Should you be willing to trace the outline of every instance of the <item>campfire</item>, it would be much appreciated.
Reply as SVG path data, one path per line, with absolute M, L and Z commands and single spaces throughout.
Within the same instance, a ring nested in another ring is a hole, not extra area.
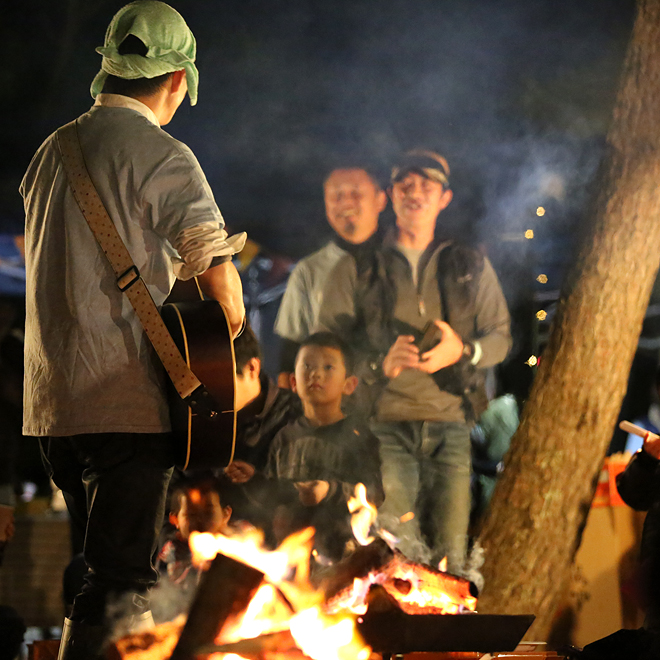
M 474 614 L 477 602 L 474 586 L 466 580 L 411 561 L 370 532 L 377 510 L 366 500 L 366 491 L 360 483 L 349 505 L 357 548 L 342 561 L 309 574 L 315 530 L 308 528 L 291 535 L 274 551 L 264 550 L 262 532 L 254 529 L 232 536 L 205 534 L 191 534 L 190 544 L 195 562 L 207 566 L 187 617 L 157 626 L 152 630 L 122 638 L 112 645 L 109 656 L 119 660 L 192 660 L 201 656 L 217 660 L 276 660 L 307 657 L 316 660 L 368 660 L 373 651 L 384 651 L 389 642 L 386 628 L 431 620 L 436 624 L 442 619 L 483 619 L 483 615 Z M 531 622 L 530 617 L 515 640 L 514 647 Z

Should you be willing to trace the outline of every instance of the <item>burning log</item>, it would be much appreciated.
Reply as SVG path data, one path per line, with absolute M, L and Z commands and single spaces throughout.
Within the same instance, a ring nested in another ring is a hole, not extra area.
M 377 539 L 368 545 L 358 546 L 356 550 L 321 574 L 321 584 L 325 594 L 326 601 L 330 602 L 341 593 L 348 589 L 352 589 L 355 579 L 363 579 L 368 577 L 371 572 L 379 571 L 393 559 L 394 551 L 381 539 Z
M 210 655 L 223 654 L 248 660 L 303 660 L 304 656 L 318 660 L 369 660 L 372 649 L 382 652 L 512 650 L 534 618 L 473 614 L 476 604 L 476 591 L 469 581 L 408 560 L 380 539 L 359 548 L 349 557 L 315 575 L 315 585 L 309 579 L 314 530 L 308 528 L 289 537 L 274 552 L 262 549 L 258 538 L 203 534 L 191 539 L 191 549 L 198 560 L 213 560 L 201 582 L 186 623 L 177 642 L 177 631 L 156 650 L 154 632 L 126 640 L 118 660 L 192 660 Z
M 286 654 L 295 653 L 299 650 L 290 632 L 288 630 L 279 632 L 261 635 L 255 638 L 244 639 L 239 641 L 225 644 L 212 644 L 202 647 L 197 651 L 201 654 L 220 653 L 227 654 L 232 653 L 248 659 L 257 659 L 276 654 Z
M 194 660 L 200 648 L 213 644 L 225 623 L 230 619 L 238 616 L 245 610 L 263 580 L 262 572 L 219 553 L 213 560 L 210 567 L 202 577 L 195 598 L 192 603 L 187 621 L 176 646 L 171 656 L 171 660 Z
M 184 624 L 183 616 L 174 621 L 161 624 L 147 631 L 128 635 L 110 644 L 107 653 L 108 660 L 153 660 L 170 657 Z
M 387 577 L 382 583 L 384 587 L 396 600 L 402 610 L 409 614 L 432 614 L 455 613 L 463 611 L 473 611 L 476 607 L 478 592 L 475 585 L 463 578 L 439 571 L 429 566 L 409 561 L 400 553 L 396 552 L 394 557 L 381 571 Z
M 324 582 L 328 609 L 332 611 L 340 609 L 355 598 L 356 581 L 364 581 L 363 587 L 364 597 L 371 584 L 381 585 L 394 600 L 400 609 L 409 614 L 449 614 L 475 610 L 477 592 L 475 586 L 467 580 L 406 559 L 400 552 L 391 550 L 383 540 L 379 540 L 357 549 L 355 553 L 336 565 Z

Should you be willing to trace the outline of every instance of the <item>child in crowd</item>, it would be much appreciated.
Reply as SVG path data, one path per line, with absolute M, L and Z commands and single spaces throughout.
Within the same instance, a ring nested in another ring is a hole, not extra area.
M 236 393 L 237 425 L 235 454 L 233 464 L 225 471 L 235 484 L 245 482 L 256 472 L 263 472 L 266 467 L 270 445 L 278 431 L 301 414 L 300 404 L 294 393 L 287 389 L 280 389 L 261 369 L 261 350 L 257 339 L 250 327 L 246 326 L 242 334 L 234 340 L 234 349 L 236 369 Z
M 163 541 L 161 549 L 158 555 L 157 566 L 160 576 L 160 588 L 167 588 L 167 585 L 175 586 L 177 593 L 176 603 L 178 612 L 168 612 L 167 619 L 186 610 L 190 600 L 195 592 L 200 574 L 199 570 L 193 565 L 189 539 L 192 532 L 228 533 L 232 508 L 221 503 L 217 480 L 208 476 L 183 478 L 173 489 L 170 500 L 169 525 L 166 525 L 162 533 Z M 154 617 L 158 613 L 154 607 Z M 156 598 L 154 605 L 160 600 Z
M 280 388 L 261 370 L 261 350 L 257 339 L 250 327 L 246 326 L 242 334 L 234 340 L 236 375 L 235 403 L 237 411 L 236 443 L 233 462 L 219 474 L 222 500 L 232 504 L 234 520 L 245 521 L 264 531 L 266 544 L 270 547 L 274 547 L 276 540 L 272 530 L 273 501 L 280 495 L 277 485 L 265 477 L 269 449 L 276 434 L 290 422 L 301 415 L 300 399 L 290 390 Z
M 342 410 L 342 398 L 355 390 L 358 380 L 353 374 L 353 359 L 349 349 L 335 334 L 324 332 L 314 334 L 302 342 L 296 358 L 294 372 L 291 376 L 291 388 L 301 399 L 303 416 L 286 426 L 277 434 L 272 443 L 266 472 L 268 476 L 292 483 L 296 488 L 300 505 L 307 510 L 307 522 L 317 528 L 317 550 L 328 558 L 337 560 L 343 554 L 346 541 L 352 537 L 348 523 L 349 516 L 345 501 L 353 494 L 355 485 L 361 482 L 366 486 L 369 500 L 378 506 L 384 499 L 381 479 L 378 441 L 365 425 L 352 416 L 346 417 Z M 300 506 L 296 514 L 289 512 L 293 518 L 300 517 Z

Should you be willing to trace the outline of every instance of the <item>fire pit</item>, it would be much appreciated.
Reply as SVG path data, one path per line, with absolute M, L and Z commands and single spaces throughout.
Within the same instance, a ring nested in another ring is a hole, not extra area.
M 263 550 L 263 535 L 255 528 L 233 536 L 192 533 L 190 544 L 196 563 L 207 564 L 186 620 L 164 624 L 151 631 L 123 638 L 111 646 L 110 657 L 114 660 L 194 660 L 207 657 L 216 660 L 288 660 L 308 658 L 315 660 L 370 660 L 375 652 L 385 657 L 415 652 L 513 652 L 535 617 L 476 614 L 477 592 L 471 582 L 408 559 L 383 540 L 369 535 L 377 511 L 366 499 L 366 490 L 360 483 L 349 503 L 355 539 L 361 544 L 339 563 L 325 567 L 314 563 L 314 574 L 310 575 L 315 530 L 309 527 L 288 537 L 275 551 Z
M 203 576 L 185 624 L 165 624 L 152 631 L 124 638 L 113 645 L 110 657 L 125 660 L 192 660 L 201 657 L 221 658 L 220 654 L 233 654 L 230 660 L 275 660 L 307 656 L 317 660 L 368 660 L 374 652 L 387 656 L 416 652 L 489 652 L 514 650 L 532 622 L 533 616 L 482 615 L 474 613 L 476 598 L 472 585 L 467 581 L 410 561 L 379 539 L 359 548 L 345 560 L 310 579 L 308 561 L 315 531 L 308 529 L 287 540 L 276 552 L 258 551 L 258 538 L 251 544 L 225 537 L 202 535 L 192 541 L 192 548 L 208 559 L 215 555 Z

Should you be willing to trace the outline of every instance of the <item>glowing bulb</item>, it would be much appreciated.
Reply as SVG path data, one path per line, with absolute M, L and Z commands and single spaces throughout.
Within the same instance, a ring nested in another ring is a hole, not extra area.
M 538 362 L 537 356 L 533 355 L 524 363 L 531 367 L 536 366 Z
M 539 283 L 544 284 L 548 282 L 548 278 L 547 275 L 543 274 L 541 274 L 536 278 Z
M 537 216 L 541 217 L 545 215 L 545 208 L 541 206 L 539 206 L 536 211 Z
M 526 230 L 524 235 L 526 239 L 530 239 L 530 240 L 534 238 L 534 231 L 531 229 L 527 229 L 529 230 Z
M 544 310 L 539 310 L 536 314 L 537 319 L 541 321 L 544 321 L 547 317 L 547 312 Z

